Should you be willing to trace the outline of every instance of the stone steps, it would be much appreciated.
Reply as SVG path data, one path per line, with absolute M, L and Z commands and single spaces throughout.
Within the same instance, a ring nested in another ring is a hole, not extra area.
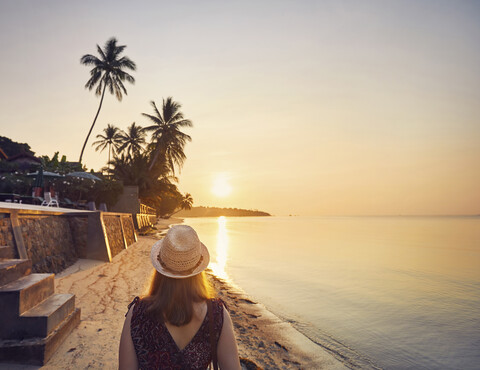
M 20 321 L 23 327 L 28 329 L 29 335 L 35 337 L 46 337 L 75 309 L 75 296 L 71 294 L 55 294 L 20 316 Z
M 30 260 L 12 259 L 6 260 L 0 260 L 0 286 L 7 284 L 16 280 L 31 273 L 32 264 Z
M 7 282 L 0 286 L 0 362 L 14 362 L 41 365 L 45 364 L 63 340 L 80 321 L 80 309 L 75 309 L 75 296 L 70 294 L 54 294 L 54 274 L 31 274 L 31 260 L 8 260 L 2 259 L 0 263 L 0 281 Z
M 21 340 L 0 340 L 0 362 L 9 362 L 25 364 L 40 365 L 45 365 L 58 347 L 70 333 L 80 322 L 80 309 L 77 308 L 58 325 L 47 337 L 39 337 Z
M 50 296 L 54 293 L 54 274 L 30 274 L 0 287 L 0 314 L 9 317 L 15 315 L 17 316 L 22 314 L 35 306 Z

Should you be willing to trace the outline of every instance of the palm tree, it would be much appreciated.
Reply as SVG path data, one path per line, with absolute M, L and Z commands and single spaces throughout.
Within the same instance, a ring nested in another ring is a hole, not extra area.
M 189 210 L 192 208 L 193 204 L 193 198 L 190 193 L 186 193 L 183 197 L 183 198 L 180 204 L 180 208 L 184 210 Z
M 139 190 L 142 191 L 151 187 L 155 180 L 150 174 L 148 170 L 148 158 L 144 155 L 140 154 L 130 158 L 123 154 L 122 154 L 112 159 L 111 163 L 113 168 L 107 170 L 111 173 L 113 178 L 122 181 L 126 185 L 135 185 L 139 186 Z
M 117 149 L 121 143 L 121 134 L 119 128 L 116 127 L 110 124 L 109 123 L 104 130 L 104 135 L 100 134 L 95 137 L 100 140 L 98 140 L 92 143 L 92 146 L 96 145 L 95 151 L 101 150 L 101 152 L 108 147 L 108 163 L 110 163 L 110 153 L 114 154 Z
M 169 215 L 167 218 L 170 217 L 179 212 L 182 210 L 188 210 L 192 209 L 193 203 L 193 198 L 190 193 L 185 193 L 187 194 L 183 195 L 181 200 L 179 204 L 179 209 Z
M 180 170 L 186 158 L 184 148 L 187 141 L 191 141 L 191 137 L 180 131 L 181 128 L 193 126 L 192 122 L 184 117 L 182 112 L 180 112 L 181 104 L 174 101 L 171 96 L 163 100 L 162 111 L 159 111 L 154 101 L 151 102 L 155 115 L 141 113 L 146 117 L 150 119 L 154 124 L 145 128 L 145 131 L 152 131 L 152 142 L 149 147 L 153 156 L 149 169 L 152 169 L 157 162 L 160 155 L 164 158 L 173 174 L 175 173 L 175 164 Z
M 145 137 L 146 137 L 146 133 L 142 127 L 136 125 L 134 121 L 130 126 L 127 127 L 127 132 L 121 131 L 120 136 L 120 144 L 118 148 L 119 153 L 125 151 L 130 158 L 141 152 L 143 150 L 143 146 L 146 142 Z
M 161 197 L 162 192 L 169 191 L 176 188 L 168 174 L 168 170 L 159 166 L 155 167 L 154 171 L 149 171 L 149 160 L 147 154 L 143 153 L 138 153 L 132 157 L 128 157 L 122 153 L 111 160 L 112 168 L 105 168 L 111 174 L 113 179 L 122 181 L 124 185 L 137 185 L 139 188 L 139 194 L 140 198 L 156 198 Z
M 84 87 L 92 90 L 96 85 L 95 94 L 101 96 L 100 103 L 91 127 L 84 142 L 80 156 L 79 161 L 81 163 L 85 147 L 96 122 L 98 116 L 102 105 L 106 89 L 109 88 L 109 92 L 115 95 L 120 102 L 122 99 L 122 93 L 128 94 L 123 82 L 127 81 L 133 84 L 135 81 L 131 75 L 124 71 L 123 69 L 136 70 L 136 64 L 126 56 L 120 57 L 126 46 L 118 46 L 116 38 L 112 37 L 106 43 L 103 50 L 97 44 L 97 50 L 100 58 L 90 54 L 82 56 L 80 62 L 87 66 L 94 66 L 90 71 L 91 76 Z

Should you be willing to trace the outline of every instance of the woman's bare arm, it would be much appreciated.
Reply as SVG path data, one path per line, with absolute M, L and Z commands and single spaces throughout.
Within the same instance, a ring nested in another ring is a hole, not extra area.
M 223 325 L 218 344 L 217 349 L 217 355 L 219 368 L 223 370 L 237 370 L 241 369 L 239 360 L 237 344 L 236 342 L 232 321 L 228 312 L 226 309 L 223 309 Z
M 133 309 L 134 306 L 132 306 L 129 311 L 126 317 L 123 328 L 120 341 L 119 354 L 119 370 L 138 370 L 138 362 L 135 351 L 133 343 L 131 336 L 130 326 Z

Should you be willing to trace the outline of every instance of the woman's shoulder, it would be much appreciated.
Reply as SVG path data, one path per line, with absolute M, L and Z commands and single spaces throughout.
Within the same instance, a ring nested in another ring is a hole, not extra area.
M 126 318 L 131 311 L 133 312 L 132 306 L 136 306 L 140 299 L 137 295 L 128 305 L 127 308 L 127 313 L 125 315 Z
M 209 300 L 211 304 L 212 311 L 213 321 L 218 324 L 221 329 L 222 323 L 223 325 L 224 308 L 226 308 L 224 301 L 220 298 L 213 298 Z
M 225 303 L 221 298 L 217 297 L 209 299 L 209 300 L 211 303 L 214 309 L 214 310 L 218 310 L 223 311 L 223 308 L 227 308 L 226 304 Z
M 128 308 L 127 312 L 126 317 L 130 311 L 134 314 L 139 313 L 145 311 L 145 310 L 149 303 L 148 302 L 148 298 L 147 300 L 144 296 L 143 298 L 137 296 L 128 304 L 127 308 Z

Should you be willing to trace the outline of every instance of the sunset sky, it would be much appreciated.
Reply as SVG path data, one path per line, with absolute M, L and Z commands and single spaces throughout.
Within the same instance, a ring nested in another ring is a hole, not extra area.
M 91 144 L 109 122 L 124 129 L 133 122 L 145 126 L 149 123 L 140 113 L 152 113 L 150 100 L 159 103 L 169 95 L 182 104 L 185 116 L 193 121 L 195 127 L 185 130 L 194 140 L 186 146 L 187 160 L 180 176 L 179 190 L 191 193 L 196 205 L 260 209 L 277 215 L 480 214 L 480 1 L 192 1 L 0 1 L 0 135 L 29 144 L 37 155 L 65 154 L 69 160 L 77 160 L 100 99 L 84 88 L 90 69 L 80 64 L 80 56 L 96 52 L 96 47 L 114 35 L 139 68 L 134 74 L 136 84 L 127 86 L 128 94 L 121 103 L 108 94 L 84 156 L 87 167 L 97 170 L 106 165 L 107 153 L 95 152 Z

